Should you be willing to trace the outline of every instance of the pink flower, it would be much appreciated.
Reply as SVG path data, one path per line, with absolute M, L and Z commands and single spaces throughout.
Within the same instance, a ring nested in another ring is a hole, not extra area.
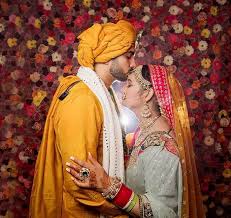
M 213 68 L 215 71 L 219 71 L 222 67 L 222 63 L 221 62 L 219 59 L 215 59 L 213 62 Z
M 175 44 L 178 43 L 179 39 L 177 35 L 175 34 L 169 34 L 168 36 L 168 40 L 171 44 Z
M 131 22 L 136 30 L 139 31 L 139 30 L 144 28 L 144 22 L 142 21 L 134 20 L 129 21 Z
M 217 84 L 219 81 L 219 74 L 214 72 L 214 74 L 213 72 L 210 76 L 210 80 L 212 84 Z
M 186 88 L 185 90 L 185 94 L 188 96 L 192 94 L 192 88 L 188 87 L 190 88 Z
M 16 18 L 16 15 L 13 14 L 9 16 L 9 22 L 10 22 L 14 23 Z
M 108 16 L 111 18 L 115 19 L 117 15 L 117 12 L 115 8 L 108 8 L 107 11 Z
M 78 17 L 74 20 L 74 24 L 79 27 L 81 27 L 84 23 L 85 21 L 83 16 L 76 16 Z
M 52 73 L 49 73 L 45 78 L 46 81 L 51 82 L 54 80 L 54 77 Z
M 27 115 L 31 117 L 32 115 L 33 117 L 34 112 L 35 114 L 36 109 L 34 105 L 32 105 L 24 104 L 24 108 L 26 112 Z
M 34 25 L 35 19 L 35 17 L 34 16 L 30 16 L 30 18 L 28 20 L 28 24 L 33 25 Z
M 66 33 L 65 38 L 63 42 L 65 44 L 73 44 L 75 40 L 75 36 L 76 37 L 74 33 L 70 32 L 68 33 Z

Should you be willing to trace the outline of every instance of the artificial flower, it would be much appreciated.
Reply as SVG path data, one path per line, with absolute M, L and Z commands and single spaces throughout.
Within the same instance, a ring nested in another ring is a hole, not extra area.
M 172 15 L 178 15 L 182 10 L 182 9 L 175 5 L 172 5 L 169 9 L 169 13 Z
M 4 65 L 6 61 L 6 57 L 0 54 L 0 65 Z
M 48 40 L 47 38 L 48 45 L 55 46 L 56 44 L 56 40 L 52 37 L 48 37 Z
M 194 52 L 194 48 L 190 45 L 187 45 L 185 48 L 185 53 L 187 56 L 191 56 Z
M 36 90 L 38 91 L 34 91 L 32 95 L 33 97 L 33 104 L 38 107 L 46 96 L 47 96 L 47 92 L 42 90 Z
M 130 13 L 131 10 L 130 9 L 128 6 L 126 6 L 123 8 L 123 12 L 128 13 Z
M 205 92 L 205 97 L 210 100 L 214 99 L 215 95 L 216 95 L 213 89 L 209 89 L 209 90 Z
M 157 0 L 156 2 L 156 6 L 159 7 L 163 7 L 164 3 L 164 0 Z
M 57 62 L 61 61 L 62 57 L 61 54 L 57 53 L 59 52 L 54 52 L 52 55 L 52 60 L 53 62 Z
M 172 25 L 173 29 L 174 29 L 175 33 L 181 33 L 184 29 L 182 24 L 181 23 L 177 23 L 177 24 Z
M 150 16 L 146 15 L 142 18 L 142 22 L 143 20 L 146 24 L 150 19 Z
M 34 23 L 34 27 L 38 29 L 42 28 L 41 27 L 41 21 L 39 19 L 35 19 Z
M 208 58 L 203 58 L 201 61 L 201 66 L 206 69 L 210 68 L 211 64 L 211 60 Z
M 30 77 L 31 81 L 35 83 L 40 80 L 40 74 L 37 72 L 33 72 L 35 73 L 30 74 Z
M 215 24 L 213 27 L 213 31 L 214 33 L 218 33 L 218 32 L 222 31 L 222 26 L 219 24 Z
M 198 43 L 198 48 L 200 51 L 204 51 L 207 50 L 208 46 L 208 43 L 206 41 L 202 40 Z
M 172 65 L 173 63 L 173 57 L 169 55 L 168 55 L 164 57 L 164 59 L 163 63 L 167 65 Z
M 209 38 L 210 34 L 210 30 L 206 28 L 202 30 L 201 35 L 202 36 L 206 38 Z
M 194 10 L 194 11 L 198 12 L 203 8 L 203 4 L 199 2 L 198 2 L 196 3 L 195 3 L 193 8 Z
M 26 44 L 27 46 L 27 48 L 31 49 L 36 48 L 37 45 L 35 44 L 37 43 L 36 40 L 28 40 Z
M 52 4 L 53 6 L 52 2 L 49 1 L 51 0 L 43 0 L 43 6 L 44 10 L 50 11 L 52 8 Z
M 188 26 L 184 26 L 184 34 L 189 35 L 191 34 L 193 30 L 191 30 L 193 29 Z
M 83 0 L 83 4 L 84 6 L 89 8 L 91 5 L 91 0 Z
M 199 104 L 200 103 L 196 100 L 189 100 L 189 105 L 192 110 L 198 108 Z
M 88 12 L 89 15 L 91 16 L 95 15 L 95 10 L 94 9 L 90 9 Z
M 206 136 L 204 139 L 204 144 L 208 146 L 210 146 L 214 144 L 214 138 L 213 138 L 209 135 L 210 136 Z
M 143 12 L 144 11 L 146 13 L 150 13 L 150 7 L 148 6 L 144 6 Z
M 217 3 L 221 5 L 223 5 L 228 1 L 226 0 L 216 0 Z
M 5 25 L 2 23 L 0 23 L 0 33 L 4 31 L 5 29 Z
M 7 43 L 10 48 L 16 46 L 17 44 L 17 38 L 8 38 Z
M 213 16 L 217 16 L 218 12 L 218 7 L 216 6 L 211 6 L 210 11 L 210 12 Z

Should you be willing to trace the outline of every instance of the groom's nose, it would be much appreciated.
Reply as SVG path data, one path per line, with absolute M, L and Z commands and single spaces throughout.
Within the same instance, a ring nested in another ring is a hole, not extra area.
M 136 64 L 134 56 L 133 55 L 130 59 L 130 68 L 132 68 L 132 69 L 136 67 Z

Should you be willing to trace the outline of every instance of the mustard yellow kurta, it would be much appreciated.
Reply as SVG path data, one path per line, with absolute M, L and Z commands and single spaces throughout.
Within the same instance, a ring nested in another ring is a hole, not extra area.
M 68 96 L 61 102 L 58 98 L 67 88 L 72 83 L 80 79 L 75 76 L 70 76 L 63 79 L 55 94 L 49 110 L 45 126 L 43 138 L 36 163 L 35 172 L 30 204 L 30 217 L 37 218 L 57 218 L 61 217 L 70 218 L 72 217 L 91 218 L 99 217 L 100 214 L 111 215 L 114 217 L 128 217 L 125 215 L 120 215 L 121 211 L 102 197 L 101 194 L 92 190 L 79 188 L 73 182 L 70 175 L 65 170 L 66 166 L 65 163 L 70 160 L 70 156 L 75 156 L 79 159 L 86 160 L 89 151 L 100 163 L 102 160 L 102 136 L 103 114 L 100 102 L 94 94 L 82 81 L 75 85 L 70 91 Z

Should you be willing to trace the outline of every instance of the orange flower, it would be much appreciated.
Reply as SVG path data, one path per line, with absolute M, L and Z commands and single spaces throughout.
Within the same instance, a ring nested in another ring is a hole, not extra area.
M 153 55 L 153 59 L 156 60 L 160 59 L 162 57 L 162 53 L 161 50 L 154 50 Z
M 65 4 L 69 9 L 74 7 L 74 0 L 65 0 Z
M 199 104 L 197 100 L 190 100 L 189 103 L 191 109 L 195 109 L 198 108 Z
M 156 37 L 160 36 L 160 27 L 158 26 L 156 26 L 152 28 L 151 33 L 152 36 Z
M 140 8 L 142 4 L 141 4 L 140 0 L 133 0 L 132 3 L 131 7 L 135 9 L 139 9 Z
M 64 72 L 67 73 L 71 73 L 73 66 L 71 65 L 66 65 L 64 68 Z
M 192 87 L 193 89 L 197 89 L 200 88 L 200 84 L 201 86 L 200 81 L 201 80 L 197 80 L 193 82 Z
M 206 25 L 207 24 L 207 20 L 205 19 L 201 19 L 203 20 L 198 21 L 198 26 L 202 27 Z
M 35 56 L 35 62 L 38 63 L 42 63 L 44 60 L 44 55 L 39 53 L 38 52 Z
M 0 8 L 5 12 L 7 12 L 9 9 L 9 3 L 8 5 L 6 1 L 0 1 Z
M 13 102 L 16 103 L 20 102 L 21 98 L 19 95 L 11 95 L 9 98 L 9 99 L 13 104 Z
M 14 147 L 13 139 L 11 138 L 10 138 L 5 141 L 5 142 L 8 148 L 10 148 Z
M 123 11 L 121 10 L 119 10 L 116 17 L 116 20 L 120 20 L 123 19 Z
M 55 18 L 54 21 L 54 27 L 59 28 L 61 27 L 61 19 L 59 18 Z
M 213 121 L 212 119 L 206 120 L 205 118 L 204 123 L 204 125 L 207 127 L 212 126 L 210 125 L 214 122 Z
M 215 43 L 212 47 L 215 54 L 215 55 L 220 56 L 221 52 L 221 50 L 220 45 L 216 43 L 216 45 Z

